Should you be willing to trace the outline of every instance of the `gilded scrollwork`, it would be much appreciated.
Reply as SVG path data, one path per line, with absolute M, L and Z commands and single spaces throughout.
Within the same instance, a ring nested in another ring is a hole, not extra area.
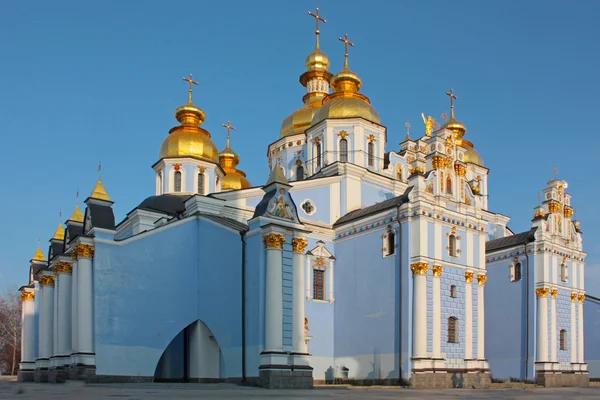
M 55 283 L 55 277 L 50 275 L 45 275 L 40 278 L 40 286 L 48 286 L 53 287 Z
M 424 275 L 426 274 L 429 267 L 429 264 L 425 262 L 417 262 L 419 263 L 415 263 L 411 264 L 410 268 L 414 275 Z
M 79 244 L 75 250 L 77 251 L 77 258 L 87 258 L 92 259 L 94 255 L 94 250 L 95 250 L 93 245 L 83 244 Z
M 477 279 L 479 287 L 480 286 L 486 285 L 485 284 L 487 280 L 487 275 L 483 274 L 478 274 Z
M 465 281 L 468 283 L 472 283 L 474 279 L 475 275 L 474 272 L 465 272 Z
M 577 293 L 573 292 L 572 292 L 570 296 L 571 300 L 571 302 L 573 302 L 577 301 L 578 295 Z
M 547 297 L 549 293 L 549 288 L 543 287 L 539 288 L 536 288 L 536 295 L 539 297 Z
M 304 253 L 304 251 L 308 244 L 307 240 L 302 238 L 293 238 L 292 241 L 292 246 L 293 252 L 300 253 Z
M 443 271 L 443 266 L 439 265 L 434 265 L 432 269 L 433 270 L 433 274 L 435 277 L 439 277 L 442 275 Z
M 579 293 L 578 298 L 579 303 L 583 303 L 585 299 L 585 294 L 580 294 Z
M 275 233 L 271 233 L 271 234 L 264 235 L 263 240 L 266 248 L 269 249 L 282 249 L 284 244 L 286 240 L 286 238 L 284 235 Z
M 23 302 L 28 301 L 34 301 L 35 297 L 35 292 L 31 291 L 23 291 L 21 295 L 21 299 Z
M 551 296 L 554 300 L 557 297 L 558 293 L 558 289 L 554 288 L 551 291 Z

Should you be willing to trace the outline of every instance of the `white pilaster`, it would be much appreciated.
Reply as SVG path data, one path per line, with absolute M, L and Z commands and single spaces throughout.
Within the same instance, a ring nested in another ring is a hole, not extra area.
M 78 344 L 78 275 L 76 255 L 74 256 L 72 267 L 72 290 L 71 297 L 71 345 L 70 354 L 74 354 L 77 353 Z M 76 358 L 72 356 L 71 363 L 76 365 Z
M 571 363 L 577 363 L 578 357 L 577 345 L 576 340 L 576 332 L 577 326 L 576 322 L 577 302 L 577 297 L 574 292 L 571 296 L 571 308 L 570 331 L 568 337 L 569 346 L 570 354 L 570 359 Z
M 92 263 L 94 251 L 94 246 L 87 244 L 81 244 L 77 246 L 78 266 L 78 315 L 77 319 L 78 325 L 78 341 L 77 357 L 78 363 L 89 366 L 95 365 L 94 342 L 94 333 L 93 282 L 93 267 Z
M 71 352 L 71 303 L 72 277 L 71 275 L 72 267 L 71 263 L 64 262 L 59 264 L 58 277 L 58 285 L 59 289 L 58 298 L 58 307 L 59 311 L 58 318 L 58 350 L 57 355 L 61 357 L 57 361 L 58 365 L 63 365 L 68 364 L 70 360 L 68 357 Z
M 283 324 L 282 291 L 282 250 L 285 239 L 284 235 L 272 233 L 264 236 L 264 240 L 266 248 L 266 283 L 265 306 L 265 352 L 283 352 L 282 333 Z
M 442 266 L 438 265 L 434 265 L 433 268 L 433 336 L 432 340 L 433 348 L 432 347 L 433 352 L 432 357 L 437 359 L 441 358 L 441 275 L 443 271 Z
M 465 235 L 466 237 L 466 265 L 469 267 L 474 267 L 474 261 L 473 240 L 473 234 L 471 231 L 467 231 Z
M 557 349 L 556 314 L 556 306 L 557 302 L 556 299 L 557 293 L 554 291 L 558 289 L 553 289 L 551 292 L 551 322 L 550 320 L 551 328 L 551 338 L 550 343 L 552 344 L 550 350 L 550 362 L 557 362 Z
M 305 311 L 304 288 L 305 284 L 304 279 L 303 267 L 305 258 L 304 251 L 307 245 L 307 241 L 302 238 L 292 238 L 292 244 L 293 252 L 292 257 L 293 279 L 293 296 L 292 300 L 293 304 L 292 323 L 293 328 L 292 333 L 292 353 L 307 353 L 305 341 L 305 332 L 304 327 Z M 300 360 L 294 359 L 294 365 Z
M 577 359 L 579 363 L 585 363 L 584 354 L 584 328 L 583 321 L 584 317 L 583 312 L 583 303 L 585 298 L 582 293 L 579 298 L 579 301 L 577 305 L 578 311 L 578 325 L 577 329 L 578 341 L 578 354 Z
M 473 334 L 472 299 L 473 295 L 472 290 L 474 275 L 476 275 L 472 272 L 466 272 L 465 275 L 465 345 L 464 360 L 471 360 L 473 357 L 472 349 L 473 351 Z
M 45 275 L 41 277 L 40 281 L 42 296 L 42 301 L 40 305 L 40 319 L 39 342 L 39 354 L 40 364 L 35 367 L 48 368 L 50 365 L 49 360 L 53 353 L 53 327 L 54 295 L 54 288 L 55 280 L 54 276 Z
M 58 280 L 57 279 L 57 275 L 55 275 L 55 286 L 53 292 L 53 301 L 52 324 L 52 333 L 53 331 L 52 340 L 52 350 L 50 358 L 50 367 L 57 367 L 57 361 L 56 357 L 59 353 L 58 352 L 58 293 L 60 289 Z
M 419 262 L 411 265 L 411 269 L 413 273 L 414 292 L 413 305 L 413 358 L 427 358 L 427 349 L 426 345 L 427 341 L 427 299 L 426 278 L 426 274 L 429 267 L 427 263 L 423 262 Z
M 548 362 L 548 292 L 548 288 L 536 288 L 537 302 L 537 318 L 538 322 L 537 331 L 537 353 L 536 362 Z
M 21 295 L 22 302 L 21 343 L 21 362 L 19 368 L 22 371 L 32 371 L 35 369 L 34 348 L 35 344 L 34 319 L 34 305 L 35 293 L 34 289 L 25 288 Z
M 477 326 L 478 330 L 477 353 L 478 359 L 481 360 L 485 359 L 485 311 L 484 313 L 485 307 L 484 287 L 487 280 L 487 275 L 481 274 L 477 275 L 478 285 L 478 322 Z M 483 248 L 479 251 L 484 253 Z

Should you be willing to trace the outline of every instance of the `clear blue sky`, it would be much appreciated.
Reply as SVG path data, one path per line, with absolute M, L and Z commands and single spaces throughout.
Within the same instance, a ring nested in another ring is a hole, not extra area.
M 83 201 L 95 184 L 99 159 L 103 166 L 102 178 L 112 198 L 118 221 L 146 197 L 154 194 L 155 178 L 150 166 L 157 161 L 160 145 L 175 122 L 173 110 L 186 101 L 187 87 L 180 79 L 192 72 L 200 84 L 193 99 L 207 114 L 206 125 L 219 149 L 224 148 L 226 131 L 220 125 L 230 119 L 236 128 L 231 141 L 252 184 L 258 185 L 267 180 L 266 146 L 278 138 L 281 121 L 300 105 L 304 89 L 298 82 L 306 56 L 314 46 L 314 22 L 306 13 L 317 5 L 328 22 L 322 28 L 321 47 L 329 55 L 334 73 L 343 65 L 343 45 L 336 39 L 347 32 L 356 46 L 350 50 L 350 67 L 364 79 L 362 92 L 369 96 L 388 129 L 388 150 L 397 149 L 407 120 L 413 125 L 413 137 L 423 129 L 420 112 L 438 116 L 449 108 L 445 92 L 452 87 L 459 98 L 456 104 L 457 118 L 468 126 L 467 139 L 473 142 L 490 169 L 490 210 L 511 216 L 510 228 L 517 232 L 528 229 L 537 197 L 556 164 L 560 178 L 567 180 L 582 228 L 587 259 L 588 291 L 600 296 L 600 283 L 599 212 L 593 212 L 600 190 L 590 179 L 599 141 L 595 133 L 600 100 L 600 24 L 600 1 L 529 1 L 319 1 L 130 1 L 91 2 L 39 1 L 6 2 L 0 15 L 0 126 L 3 155 L 0 207 L 3 211 L 0 259 L 0 288 L 27 283 L 28 265 L 41 235 L 44 250 L 57 225 L 60 208 L 65 220 L 73 210 L 78 187 Z

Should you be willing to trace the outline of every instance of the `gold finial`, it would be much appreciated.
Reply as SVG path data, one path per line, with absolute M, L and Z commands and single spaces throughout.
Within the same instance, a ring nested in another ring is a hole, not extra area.
M 38 235 L 38 243 L 36 252 L 32 260 L 35 261 L 40 261 L 44 262 L 47 261 L 47 260 L 40 246 L 40 238 Z
M 193 80 L 193 77 L 191 73 L 189 76 L 189 78 L 182 78 L 183 80 L 189 83 L 188 102 L 190 104 L 192 104 L 192 95 L 193 85 L 198 85 L 198 82 Z
M 450 89 L 450 91 L 445 93 L 450 97 L 450 99 L 451 117 L 449 118 L 454 119 L 454 107 L 453 100 L 457 99 L 453 92 L 453 89 Z
M 230 131 L 232 130 L 236 130 L 236 128 L 231 125 L 229 120 L 227 123 L 228 124 L 222 124 L 223 127 L 227 129 L 227 148 L 230 148 Z
M 409 122 L 407 120 L 405 124 L 406 128 L 406 139 L 410 139 L 410 128 L 411 126 Z
M 327 21 L 320 16 L 319 13 L 319 9 L 317 6 L 315 13 L 309 11 L 308 14 L 309 15 L 315 18 L 316 24 L 316 28 L 315 32 L 316 36 L 316 49 L 320 49 L 319 37 L 320 33 L 319 26 L 319 21 L 326 23 Z
M 348 46 L 353 47 L 354 47 L 354 44 L 348 40 L 348 34 L 346 33 L 344 37 L 345 38 L 339 38 L 337 39 L 345 44 L 345 58 L 344 69 L 348 69 Z

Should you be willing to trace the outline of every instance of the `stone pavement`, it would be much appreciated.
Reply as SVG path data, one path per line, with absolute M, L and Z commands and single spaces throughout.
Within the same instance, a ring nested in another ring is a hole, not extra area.
M 164 383 L 146 384 L 85 384 L 81 382 L 69 381 L 65 384 L 27 383 L 0 381 L 0 399 L 22 400 L 29 399 L 58 400 L 122 400 L 205 399 L 240 399 L 257 398 L 294 400 L 345 399 L 455 399 L 542 399 L 546 400 L 581 399 L 600 399 L 600 388 L 560 388 L 546 389 L 542 388 L 528 389 L 506 389 L 474 390 L 470 389 L 428 390 L 393 388 L 379 388 L 375 387 L 365 388 L 352 387 L 346 388 L 319 388 L 311 390 L 294 390 L 264 389 L 238 386 L 231 384 L 168 384 Z

